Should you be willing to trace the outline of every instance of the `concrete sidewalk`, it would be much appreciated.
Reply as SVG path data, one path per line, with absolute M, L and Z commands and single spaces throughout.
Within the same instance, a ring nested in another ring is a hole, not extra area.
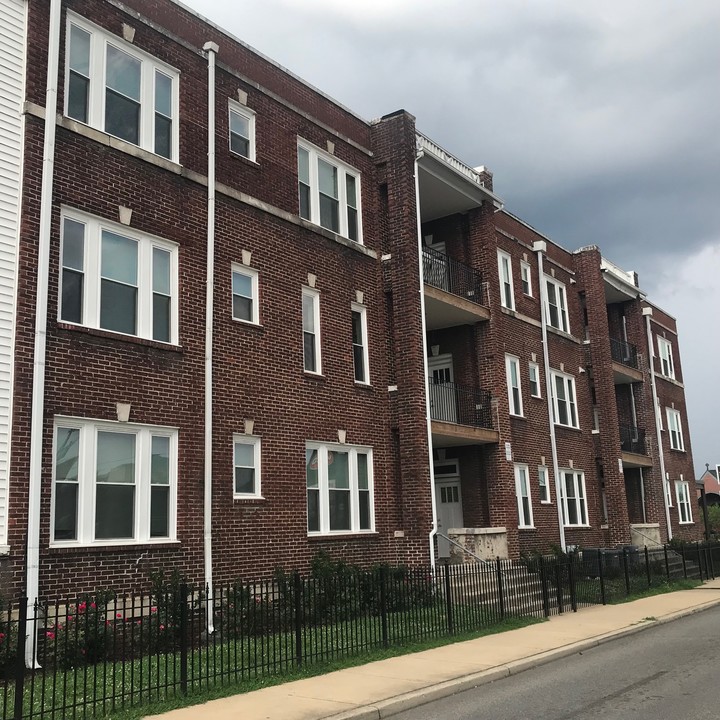
M 154 717 L 166 720 L 191 720 L 200 716 L 220 720 L 247 718 L 254 720 L 377 720 L 449 695 L 508 676 L 550 661 L 600 644 L 610 639 L 629 634 L 720 604 L 720 578 L 697 588 L 650 597 L 619 605 L 590 607 L 551 618 L 549 622 L 416 653 L 388 659 L 176 710 Z

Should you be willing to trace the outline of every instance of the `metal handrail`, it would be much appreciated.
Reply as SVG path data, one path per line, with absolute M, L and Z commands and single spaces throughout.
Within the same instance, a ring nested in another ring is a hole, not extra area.
M 423 247 L 423 277 L 426 284 L 450 293 L 479 305 L 484 306 L 482 274 L 477 270 L 433 248 Z
M 610 337 L 610 343 L 612 360 L 629 367 L 639 369 L 638 359 L 638 355 L 636 346 L 625 341 Z
M 463 386 L 455 383 L 435 383 L 431 382 L 429 387 L 430 399 L 430 415 L 432 420 L 440 421 L 486 429 L 493 429 L 492 408 L 492 396 L 490 391 Z
M 628 425 L 619 425 L 621 445 L 621 451 L 630 452 L 638 454 L 647 455 L 646 438 L 646 432 L 644 428 L 640 428 Z
M 489 567 L 490 567 L 494 572 L 495 568 L 494 564 L 482 558 L 471 551 L 456 541 L 452 539 L 443 533 L 438 531 L 436 534 L 437 537 L 441 537 L 446 540 L 451 544 L 459 548 L 474 558 L 479 562 Z

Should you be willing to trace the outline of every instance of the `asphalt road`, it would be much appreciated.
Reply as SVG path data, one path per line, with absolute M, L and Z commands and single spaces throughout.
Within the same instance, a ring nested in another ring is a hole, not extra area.
M 719 720 L 720 710 L 720 606 L 603 645 L 493 683 L 393 716 L 397 720 L 592 720 L 596 718 L 604 720 Z

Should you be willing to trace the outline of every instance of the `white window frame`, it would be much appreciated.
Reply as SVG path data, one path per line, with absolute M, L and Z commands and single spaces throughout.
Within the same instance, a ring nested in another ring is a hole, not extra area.
M 552 504 L 551 489 L 550 490 L 549 474 L 547 466 L 542 465 L 538 467 L 538 483 L 540 499 L 540 504 Z
M 232 99 L 228 99 L 228 148 L 232 154 L 244 158 L 256 163 L 256 144 L 255 127 L 256 113 L 246 106 Z M 248 140 L 248 155 L 238 152 L 232 148 L 232 137 L 234 133 L 232 131 L 232 118 L 233 114 L 240 116 L 248 122 L 248 137 L 244 139 Z
M 516 495 L 518 511 L 518 527 L 521 529 L 534 529 L 531 491 L 530 486 L 529 469 L 528 465 L 515 463 L 514 468 Z M 527 509 L 522 501 L 527 499 Z
M 232 480 L 233 494 L 233 499 L 262 499 L 261 484 L 261 459 L 262 455 L 261 450 L 261 438 L 256 436 L 237 434 L 233 436 L 233 476 Z M 253 448 L 254 491 L 251 493 L 244 493 L 236 491 L 236 484 L 235 471 L 237 467 L 250 467 L 248 466 L 238 466 L 235 462 L 235 445 L 245 445 Z
M 515 304 L 512 269 L 512 259 L 509 253 L 498 249 L 498 266 L 501 306 L 511 310 L 515 311 Z
M 303 367 L 305 372 L 311 374 L 322 375 L 321 343 L 320 310 L 320 294 L 317 290 L 307 287 L 302 287 L 302 302 L 307 297 L 312 299 L 313 305 L 314 333 L 305 329 L 304 318 L 304 309 L 301 305 L 302 319 L 302 327 Z M 313 339 L 316 360 L 314 369 L 308 369 L 308 363 L 305 354 L 305 334 L 313 334 Z
M 663 376 L 674 380 L 676 378 L 674 366 L 672 344 L 665 338 L 657 336 L 660 370 Z
M 551 381 L 554 424 L 564 427 L 579 429 L 579 422 L 575 378 L 565 373 L 551 369 Z M 562 380 L 565 394 L 566 397 L 561 400 L 558 398 L 556 379 Z M 560 405 L 561 402 L 565 405 L 565 413 L 568 419 L 568 423 L 560 422 Z M 573 425 L 573 416 L 575 421 Z
M 540 380 L 540 368 L 538 363 L 534 362 L 530 362 L 528 368 L 528 372 L 530 391 L 531 397 L 542 398 L 542 388 Z M 533 385 L 536 389 L 536 392 L 533 392 Z
M 351 313 L 358 313 L 360 316 L 360 325 L 362 336 L 362 342 L 356 345 L 354 339 L 352 343 L 353 349 L 353 359 L 354 379 L 357 384 L 370 385 L 369 360 L 369 351 L 367 321 L 367 310 L 366 306 L 355 303 L 351 303 Z M 355 350 L 356 346 L 361 348 L 363 360 L 363 377 L 358 380 L 357 373 L 357 367 L 355 363 Z
M 57 321 L 96 329 L 121 336 L 142 338 L 165 344 L 178 345 L 179 338 L 178 245 L 169 241 L 140 233 L 126 226 L 72 209 L 63 208 L 61 214 L 61 239 Z M 101 327 L 101 247 L 103 230 L 138 243 L 136 334 L 130 334 L 111 329 Z M 82 315 L 81 323 L 62 318 L 64 229 L 66 219 L 84 225 L 83 271 L 83 285 L 81 305 Z M 155 247 L 170 254 L 170 337 L 168 341 L 156 340 L 153 336 L 153 251 Z
M 570 335 L 570 330 L 566 286 L 555 278 L 545 275 L 546 288 L 545 309 L 546 321 L 548 326 Z M 551 307 L 555 308 L 557 314 L 558 324 L 553 323 L 551 311 Z M 557 303 L 551 303 L 550 293 L 549 290 L 552 285 Z
M 561 499 L 563 523 L 565 527 L 588 527 L 589 523 L 585 479 L 585 475 L 583 471 L 570 468 L 560 468 L 561 478 L 560 489 L 561 487 Z M 566 481 L 566 475 L 571 475 L 573 484 L 573 498 L 567 498 Z M 575 507 L 575 514 L 579 522 L 569 523 L 569 508 L 571 501 Z M 585 522 L 582 522 L 584 517 Z
M 375 533 L 373 453 L 372 448 L 364 446 L 312 442 L 308 441 L 306 445 L 306 464 L 309 453 L 316 452 L 318 475 L 319 513 L 319 530 L 307 531 L 308 536 L 359 534 Z M 348 453 L 348 460 L 350 507 L 350 529 L 330 530 L 330 510 L 328 472 L 328 455 L 334 452 Z M 369 528 L 360 529 L 359 488 L 358 484 L 357 457 L 360 453 L 367 455 L 368 484 L 369 500 Z
M 231 313 L 232 319 L 238 322 L 255 325 L 259 325 L 259 274 L 257 270 L 246 266 L 233 263 L 231 267 Z M 242 275 L 250 279 L 251 283 L 251 294 L 250 298 L 252 302 L 252 315 L 250 320 L 234 316 L 234 299 L 236 294 L 234 291 L 234 278 L 236 274 Z
M 70 71 L 70 38 L 72 25 L 90 34 L 88 109 L 88 116 L 85 123 L 81 120 L 74 120 L 105 133 L 106 49 L 110 45 L 139 61 L 141 65 L 139 139 L 137 146 L 153 154 L 157 154 L 155 150 L 155 72 L 159 72 L 170 78 L 172 90 L 170 157 L 165 159 L 178 163 L 179 151 L 179 74 L 178 70 L 83 18 L 68 10 L 66 30 L 65 87 L 65 103 L 64 114 L 68 117 Z
M 50 547 L 76 547 L 151 544 L 174 542 L 177 538 L 177 478 L 178 456 L 178 430 L 174 428 L 59 416 L 54 418 L 53 447 Z M 133 538 L 95 539 L 95 516 L 97 437 L 99 432 L 123 433 L 136 436 L 135 460 L 134 533 Z M 77 477 L 77 537 L 73 540 L 54 540 L 55 522 L 57 434 L 59 428 L 75 429 L 79 431 L 79 447 Z M 169 438 L 169 495 L 168 536 L 150 538 L 150 469 L 152 436 Z
M 680 480 L 675 482 L 676 497 L 678 510 L 679 524 L 693 524 L 692 511 L 692 505 L 690 500 L 689 487 L 689 482 Z
M 685 452 L 682 426 L 682 420 L 680 412 L 674 408 L 667 407 L 666 410 L 667 424 L 669 436 L 669 443 L 671 449 Z
M 321 227 L 325 227 L 321 223 L 319 177 L 318 166 L 318 160 L 324 161 L 338 170 L 338 231 L 331 228 L 326 229 L 359 244 L 363 244 L 362 222 L 361 175 L 359 171 L 309 142 L 298 138 L 298 157 L 301 149 L 308 153 L 310 198 L 309 217 L 303 218 L 310 222 Z M 356 213 L 357 239 L 350 238 L 348 215 L 348 208 L 352 206 L 348 203 L 346 179 L 349 176 L 355 179 L 356 205 L 354 209 Z M 298 214 L 303 217 L 300 202 L 298 197 Z M 302 181 L 298 172 L 298 191 Z
M 520 417 L 524 416 L 520 367 L 520 361 L 518 357 L 510 355 L 505 355 L 506 373 L 506 380 L 510 415 Z M 513 385 L 513 369 L 516 381 Z M 517 390 L 517 403 L 514 393 Z
M 523 293 L 529 297 L 533 297 L 532 285 L 531 268 L 530 264 L 524 261 L 521 261 L 520 266 L 520 270 Z

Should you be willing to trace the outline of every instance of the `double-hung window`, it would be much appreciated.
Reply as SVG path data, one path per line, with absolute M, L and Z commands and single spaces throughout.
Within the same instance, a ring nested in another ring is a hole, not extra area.
M 553 398 L 552 396 L 554 422 L 559 425 L 575 428 L 579 427 L 578 417 L 577 413 L 575 379 L 571 376 L 557 371 L 551 371 Z
M 670 408 L 666 408 L 667 418 L 667 423 L 670 440 L 670 447 L 675 450 L 684 451 L 684 446 L 681 416 L 678 410 Z
M 551 503 L 550 489 L 548 475 L 548 470 L 546 466 L 538 466 L 538 481 L 540 500 L 541 504 L 546 504 Z
M 301 217 L 356 242 L 362 242 L 360 203 L 360 173 L 337 159 L 333 156 L 302 140 L 298 145 L 298 165 L 299 213 Z
M 173 161 L 178 158 L 179 74 L 176 70 L 130 44 L 72 13 L 68 13 L 65 101 L 65 114 L 69 117 Z
M 506 377 L 508 394 L 509 410 L 511 415 L 522 416 L 523 412 L 522 392 L 520 378 L 520 363 L 517 357 L 506 355 Z
M 364 384 L 369 384 L 369 363 L 368 352 L 366 308 L 361 305 L 353 303 L 351 308 L 352 326 L 352 339 L 354 370 L 354 377 L 356 382 Z
M 261 438 L 244 435 L 235 435 L 234 440 L 234 451 L 233 455 L 234 467 L 234 476 L 233 497 L 238 498 L 256 498 L 261 497 L 261 476 L 260 472 L 261 452 Z
M 258 271 L 244 266 L 233 265 L 232 270 L 232 316 L 234 320 L 255 324 L 259 324 L 258 281 Z
M 532 288 L 531 271 L 531 267 L 528 263 L 524 261 L 520 263 L 520 269 L 522 288 L 523 293 L 528 296 L 532 297 Z
M 176 519 L 177 431 L 169 428 L 93 421 L 70 418 L 55 418 L 54 465 L 52 510 L 52 542 L 57 545 L 62 544 L 84 545 L 121 543 L 140 543 L 175 539 Z
M 507 309 L 515 310 L 513 281 L 512 274 L 512 263 L 510 255 L 502 251 L 498 251 L 498 264 L 500 288 L 501 300 L 501 305 Z
M 586 497 L 584 472 L 570 469 L 561 469 L 560 471 L 562 480 L 561 485 L 561 498 L 563 522 L 565 526 L 584 526 L 588 525 L 587 505 Z
M 693 523 L 688 481 L 679 481 L 675 483 L 676 497 L 680 524 L 688 524 Z
M 74 211 L 64 211 L 62 221 L 61 280 L 59 317 L 62 321 L 168 343 L 178 343 L 177 246 L 169 242 L 141 234 L 127 227 Z
M 230 99 L 229 104 L 229 143 L 230 151 L 234 153 L 255 162 L 255 113 L 248 108 Z
M 548 325 L 569 334 L 570 332 L 567 304 L 566 288 L 563 284 L 550 277 L 546 276 L 545 280 L 546 286 L 546 318 Z
M 538 398 L 542 397 L 540 381 L 540 376 L 539 365 L 534 362 L 529 362 L 529 373 L 530 395 Z
M 373 478 L 372 452 L 370 448 L 341 445 L 306 443 L 307 526 L 309 534 L 324 534 L 373 531 L 374 525 Z
M 302 288 L 302 317 L 304 370 L 307 372 L 321 374 L 320 324 L 320 301 L 319 294 L 316 290 L 309 288 Z
M 533 523 L 532 502 L 530 492 L 529 472 L 527 464 L 515 464 L 514 468 L 516 489 L 516 495 L 518 507 L 519 528 L 533 528 Z
M 660 366 L 662 375 L 671 379 L 675 379 L 675 375 L 673 359 L 672 344 L 664 338 L 658 336 L 657 340 L 660 359 Z

